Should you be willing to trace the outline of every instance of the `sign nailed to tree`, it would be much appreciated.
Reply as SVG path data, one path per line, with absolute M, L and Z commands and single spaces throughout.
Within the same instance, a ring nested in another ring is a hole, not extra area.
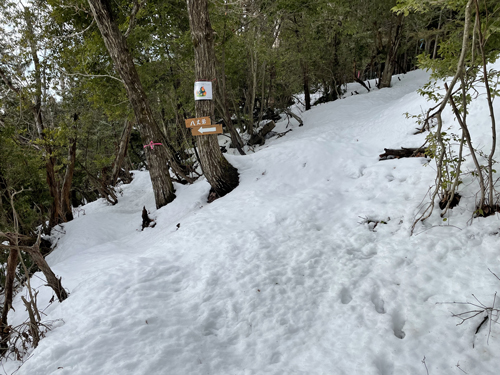
M 194 85 L 194 94 L 195 100 L 211 100 L 213 99 L 212 90 L 212 82 L 210 81 L 196 81 Z
M 186 128 L 190 128 L 193 136 L 205 135 L 212 134 L 222 134 L 223 132 L 222 125 L 218 124 L 211 125 L 210 117 L 201 117 L 199 118 L 193 118 L 185 120 Z
M 199 118 L 195 118 L 187 119 L 185 120 L 186 128 L 192 128 L 194 127 L 207 125 L 211 125 L 211 122 L 210 117 L 201 117 Z
M 203 126 L 195 127 L 191 129 L 192 135 L 195 136 L 213 134 L 222 134 L 223 132 L 222 125 L 218 124 L 213 124 L 215 125 Z

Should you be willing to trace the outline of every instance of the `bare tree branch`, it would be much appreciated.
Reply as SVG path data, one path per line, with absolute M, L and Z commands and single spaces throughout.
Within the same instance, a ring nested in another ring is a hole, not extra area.
M 95 20 L 93 18 L 92 21 L 90 25 L 86 28 L 83 30 L 79 32 L 74 33 L 69 35 L 57 36 L 53 37 L 53 39 L 63 39 L 70 38 L 84 34 L 87 31 L 93 26 Z
M 57 69 L 63 74 L 69 76 L 80 76 L 92 78 L 110 78 L 118 81 L 123 84 L 125 82 L 119 78 L 109 75 L 96 75 L 92 74 L 74 73 L 69 73 L 64 71 L 60 69 Z
M 129 24 L 127 29 L 124 34 L 124 37 L 127 38 L 135 26 L 136 24 L 136 16 L 137 14 L 144 4 L 144 2 L 140 2 L 136 0 L 134 3 L 130 16 Z

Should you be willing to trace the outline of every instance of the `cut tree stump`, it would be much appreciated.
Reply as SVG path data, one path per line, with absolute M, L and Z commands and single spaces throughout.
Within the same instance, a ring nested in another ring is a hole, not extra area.
M 384 153 L 379 155 L 380 159 L 381 160 L 394 159 L 414 157 L 425 157 L 426 148 L 402 148 L 400 149 L 388 149 L 384 148 Z
M 149 218 L 148 213 L 144 205 L 142 212 L 142 230 L 143 230 L 148 227 L 150 227 L 150 226 L 153 221 L 153 220 Z

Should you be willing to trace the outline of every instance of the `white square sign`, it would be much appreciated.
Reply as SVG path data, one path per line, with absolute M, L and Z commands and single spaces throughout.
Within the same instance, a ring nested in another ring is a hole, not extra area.
M 213 99 L 212 90 L 212 82 L 210 81 L 196 81 L 194 85 L 194 94 L 195 100 L 211 100 Z

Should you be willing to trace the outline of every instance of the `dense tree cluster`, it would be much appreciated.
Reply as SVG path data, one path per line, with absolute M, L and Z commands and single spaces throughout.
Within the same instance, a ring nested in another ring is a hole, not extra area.
M 13 209 L 18 213 L 21 234 L 30 235 L 41 225 L 46 231 L 73 218 L 73 208 L 102 196 L 115 204 L 119 198 L 114 187 L 118 181 L 130 181 L 130 169 L 150 168 L 158 208 L 175 198 L 172 182 L 191 183 L 203 172 L 211 170 L 203 161 L 208 151 L 195 152 L 206 147 L 198 140 L 199 146 L 184 125 L 184 119 L 197 116 L 192 86 L 195 78 L 214 81 L 213 121 L 222 122 L 233 146 L 243 155 L 245 143 L 263 120 L 285 116 L 291 103 L 298 100 L 297 93 L 303 93 L 304 107 L 309 110 L 314 104 L 311 93 L 319 93 L 319 102 L 337 100 L 342 94 L 346 83 L 355 80 L 365 85 L 365 80 L 376 78 L 379 88 L 390 87 L 392 75 L 414 69 L 419 64 L 450 72 L 454 65 L 451 58 L 460 50 L 460 24 L 464 22 L 466 1 L 326 0 L 209 0 L 207 12 L 215 71 L 209 70 L 210 77 L 200 77 L 195 70 L 195 51 L 200 43 L 192 32 L 188 3 L 183 0 L 118 1 L 98 0 L 34 0 L 20 3 L 7 1 L 0 5 L 0 229 L 5 232 L 14 230 Z M 142 146 L 151 141 L 164 143 L 152 152 Z M 210 163 L 220 160 L 223 169 L 232 168 L 216 152 Z M 492 2 L 485 7 L 498 18 Z M 237 184 L 234 172 L 232 186 Z

